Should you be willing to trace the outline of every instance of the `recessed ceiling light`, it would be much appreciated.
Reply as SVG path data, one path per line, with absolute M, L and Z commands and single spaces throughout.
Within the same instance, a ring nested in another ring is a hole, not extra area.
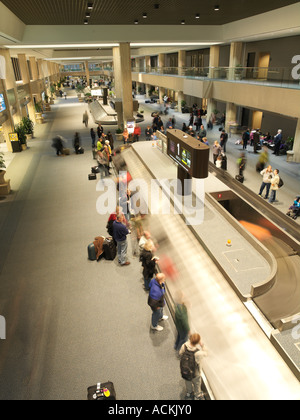
M 89 23 L 87 19 L 85 19 L 84 22 L 85 25 L 88 25 Z
M 138 19 L 137 21 L 136 19 L 134 22 L 135 25 L 138 25 L 139 23 Z
M 185 25 L 186 24 L 185 20 L 182 20 L 181 23 L 181 25 Z
M 214 8 L 215 11 L 219 11 L 220 9 L 219 5 L 216 5 Z
M 89 2 L 87 6 L 88 9 L 91 10 L 93 9 L 93 3 L 91 2 Z
M 86 18 L 90 18 L 91 17 L 91 13 L 90 12 L 86 12 Z
M 143 18 L 146 19 L 147 19 L 148 16 L 147 13 L 143 13 Z
M 195 17 L 196 19 L 200 19 L 200 14 L 198 12 Z

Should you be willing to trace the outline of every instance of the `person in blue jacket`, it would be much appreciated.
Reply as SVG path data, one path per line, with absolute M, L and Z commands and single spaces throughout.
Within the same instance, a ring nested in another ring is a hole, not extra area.
M 158 273 L 156 277 L 152 279 L 149 286 L 150 286 L 149 296 L 148 303 L 152 310 L 152 318 L 151 329 L 158 331 L 162 331 L 163 327 L 159 326 L 158 323 L 160 321 L 167 320 L 169 317 L 163 314 L 163 309 L 166 303 L 165 300 L 165 282 L 166 276 L 162 273 Z

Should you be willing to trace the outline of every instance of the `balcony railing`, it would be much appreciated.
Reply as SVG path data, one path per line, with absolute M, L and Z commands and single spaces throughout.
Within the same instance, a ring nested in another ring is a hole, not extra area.
M 235 67 L 219 67 L 215 68 L 203 67 L 185 67 L 181 68 L 175 67 L 165 67 L 161 68 L 157 67 L 135 68 L 132 69 L 133 72 L 143 73 L 157 75 L 166 75 L 205 80 L 220 80 L 265 84 L 263 85 L 300 89 L 300 80 L 294 79 L 292 73 L 293 67 L 242 67 L 239 66 Z

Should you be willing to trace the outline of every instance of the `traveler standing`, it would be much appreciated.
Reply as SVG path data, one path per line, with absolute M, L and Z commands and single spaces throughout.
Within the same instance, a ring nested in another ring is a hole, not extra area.
M 123 218 L 123 214 L 118 214 L 116 220 L 113 224 L 113 236 L 115 240 L 117 243 L 117 247 L 118 261 L 121 266 L 126 266 L 130 265 L 130 263 L 127 259 L 127 250 L 128 248 L 127 235 L 131 233 L 127 228 L 122 222 Z
M 144 284 L 145 290 L 148 291 L 150 290 L 150 283 L 156 271 L 156 263 L 159 259 L 160 258 L 153 256 L 154 245 L 152 241 L 153 240 L 148 240 L 145 244 L 142 251 L 140 255 L 140 260 L 142 263 L 143 270 Z
M 218 141 L 215 141 L 213 147 L 213 159 L 215 166 L 217 161 L 217 160 L 220 155 L 222 150 L 220 145 Z
M 272 179 L 271 180 L 271 185 L 270 190 L 271 188 L 271 194 L 269 199 L 269 203 L 271 203 L 275 202 L 276 198 L 276 194 L 278 189 L 279 189 L 279 183 L 280 179 L 279 174 L 279 170 L 277 169 L 274 170 L 274 175 Z
M 158 331 L 162 331 L 163 327 L 159 326 L 158 323 L 160 321 L 167 320 L 169 317 L 163 314 L 163 309 L 166 303 L 165 300 L 165 275 L 162 273 L 158 273 L 154 279 L 152 279 L 149 285 L 150 289 L 149 293 L 148 304 L 152 310 L 152 316 L 151 329 Z
M 263 176 L 263 180 L 261 185 L 260 190 L 258 195 L 261 196 L 265 188 L 266 188 L 265 200 L 266 199 L 268 199 L 271 185 L 271 181 L 273 177 L 273 175 L 272 166 L 270 165 L 265 169 L 263 170 L 259 173 Z
M 242 136 L 243 146 L 243 150 L 247 150 L 247 147 L 250 140 L 250 132 L 248 128 L 243 134 Z
M 282 131 L 283 130 L 279 129 L 277 134 L 274 138 L 274 142 L 275 146 L 273 155 L 274 153 L 277 156 L 279 156 L 281 143 L 282 141 Z
M 260 138 L 259 129 L 258 129 L 254 131 L 253 136 L 253 141 L 254 153 L 257 154 L 258 146 L 260 143 Z
M 151 141 L 151 138 L 153 134 L 153 131 L 149 125 L 148 125 L 145 131 L 146 141 Z
M 207 350 L 202 342 L 199 334 L 196 333 L 191 335 L 189 341 L 183 345 L 179 353 L 181 357 L 181 373 L 186 385 L 186 398 L 192 398 L 194 394 L 194 399 L 197 400 L 201 399 L 201 365 L 203 358 L 207 356 Z
M 184 343 L 188 342 L 188 337 L 190 332 L 190 328 L 189 323 L 187 306 L 184 302 L 184 294 L 180 291 L 177 296 L 177 302 L 175 305 L 175 324 L 177 331 L 177 337 L 175 342 L 174 349 L 179 352 Z
M 224 152 L 225 154 L 226 152 L 226 146 L 228 139 L 228 135 L 224 129 L 223 129 L 220 136 L 220 145 Z
M 84 123 L 87 128 L 88 126 L 89 118 L 88 113 L 86 110 L 85 113 L 83 115 L 83 125 Z
M 92 148 L 96 148 L 95 147 L 96 134 L 93 128 L 91 128 L 90 133 L 92 141 Z

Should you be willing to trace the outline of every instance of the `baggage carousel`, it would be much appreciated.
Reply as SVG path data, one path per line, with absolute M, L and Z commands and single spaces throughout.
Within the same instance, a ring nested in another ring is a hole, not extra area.
M 285 232 L 267 218 L 267 224 L 263 231 L 256 227 L 260 224 L 254 210 L 239 212 L 245 209 L 239 204 L 231 204 L 236 198 L 232 192 L 235 186 L 234 180 L 221 180 L 223 171 L 216 175 L 215 168 L 211 167 L 212 173 L 204 183 L 203 222 L 197 226 L 186 226 L 186 214 L 152 215 L 150 228 L 159 243 L 159 252 L 163 262 L 163 269 L 171 272 L 168 284 L 170 307 L 176 299 L 178 291 L 183 292 L 189 301 L 193 330 L 199 331 L 210 350 L 210 355 L 205 363 L 204 372 L 215 399 L 300 399 L 299 369 L 300 365 L 299 348 L 293 334 L 295 325 L 292 318 L 297 316 L 299 308 L 299 242 L 288 233 L 289 241 L 284 237 Z M 163 194 L 167 194 L 161 180 L 177 178 L 177 166 L 164 154 L 165 148 L 163 142 L 158 146 L 150 142 L 136 143 L 122 153 L 133 179 L 143 179 L 149 186 L 155 179 Z M 219 202 L 227 193 L 230 205 Z M 176 201 L 171 197 L 172 208 L 176 210 Z M 243 200 L 237 187 L 237 198 Z M 255 236 L 255 228 L 261 233 Z M 227 241 L 230 237 L 230 247 Z

